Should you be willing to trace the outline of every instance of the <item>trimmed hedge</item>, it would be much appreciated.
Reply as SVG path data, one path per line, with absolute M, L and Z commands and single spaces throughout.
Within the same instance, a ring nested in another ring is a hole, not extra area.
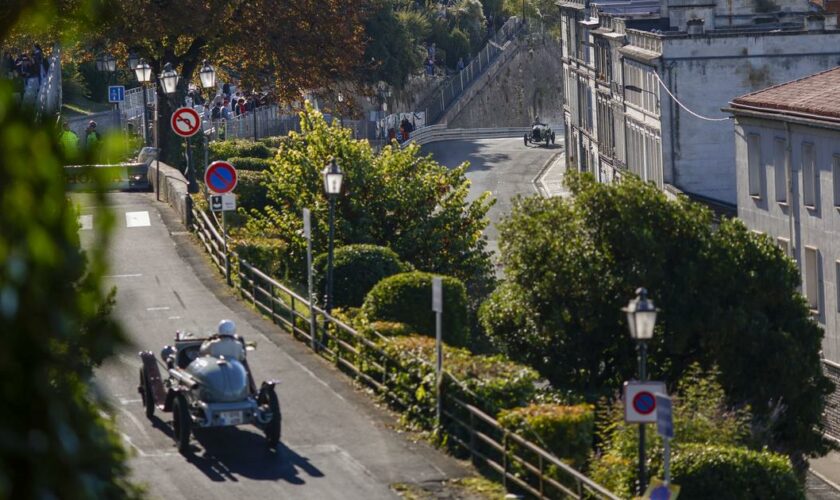
M 363 303 L 368 292 L 382 279 L 409 270 L 409 266 L 401 262 L 398 255 L 392 250 L 386 247 L 367 244 L 354 244 L 340 247 L 335 250 L 333 265 L 333 301 L 335 307 L 360 307 Z M 326 280 L 328 255 L 324 253 L 317 256 L 313 263 L 314 283 L 315 289 L 322 293 L 326 286 Z
M 234 242 L 234 248 L 238 255 L 240 260 L 244 260 L 264 273 L 272 277 L 279 278 L 286 276 L 285 261 L 283 257 L 287 249 L 286 243 L 279 239 L 250 237 L 246 240 L 238 241 Z
M 502 410 L 527 404 L 534 394 L 538 375 L 533 369 L 509 360 L 502 356 L 474 355 L 465 349 L 444 345 L 443 368 L 460 381 L 479 398 L 475 403 L 492 414 Z M 394 337 L 380 343 L 384 351 L 402 365 L 403 369 L 390 368 L 390 376 L 397 382 L 394 386 L 394 392 L 403 401 L 409 404 L 407 410 L 409 417 L 429 426 L 433 421 L 436 406 L 435 375 L 435 340 L 418 334 L 401 337 Z
M 265 171 L 270 167 L 271 163 L 270 159 L 247 157 L 232 157 L 227 160 L 239 171 Z
M 410 335 L 415 332 L 411 326 L 404 323 L 385 321 L 376 321 L 367 325 L 375 331 L 385 337 L 398 337 Z
M 545 448 L 560 458 L 569 460 L 572 466 L 579 470 L 584 468 L 592 448 L 595 416 L 593 406 L 588 404 L 570 406 L 554 404 L 532 404 L 528 406 L 502 411 L 497 418 L 502 426 Z
M 700 445 L 682 445 L 673 456 L 671 468 L 673 482 L 681 486 L 679 500 L 704 500 L 712 498 L 719 500 L 769 499 L 780 500 L 805 500 L 803 488 L 796 476 L 789 459 L 783 455 L 766 451 L 755 451 L 739 447 Z
M 248 210 L 252 209 L 263 210 L 268 203 L 268 189 L 264 184 L 268 172 L 242 170 L 237 172 L 237 184 L 235 191 L 237 198 L 237 206 Z
M 415 328 L 417 333 L 434 337 L 435 333 L 435 315 L 432 311 L 432 289 L 431 284 L 434 274 L 414 271 L 390 276 L 378 282 L 366 296 L 362 309 L 370 321 L 382 320 L 387 321 L 403 322 Z M 443 292 L 443 337 L 445 342 L 451 345 L 465 346 L 468 342 L 467 303 L 466 290 L 462 282 L 455 278 L 444 276 L 442 280 Z
M 234 140 L 232 141 L 213 141 L 209 143 L 209 161 L 226 160 L 237 157 L 244 157 L 268 159 L 276 155 L 276 148 L 271 148 L 262 143 L 245 140 Z
M 261 138 L 256 141 L 265 145 L 270 148 L 278 148 L 283 145 L 283 143 L 289 138 L 286 136 L 271 136 L 269 137 Z

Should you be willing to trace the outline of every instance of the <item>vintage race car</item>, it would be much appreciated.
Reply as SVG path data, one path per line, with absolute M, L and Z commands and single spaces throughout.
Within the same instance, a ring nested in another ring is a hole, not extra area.
M 246 358 L 246 352 L 249 348 L 240 336 L 215 334 L 202 338 L 197 338 L 188 333 L 177 331 L 174 346 L 165 346 L 160 353 L 161 361 L 156 360 L 151 351 L 139 352 L 142 361 L 139 389 L 147 417 L 151 419 L 156 409 L 173 413 L 173 435 L 180 453 L 189 452 L 191 429 L 252 424 L 263 431 L 270 447 L 276 448 L 281 434 L 281 412 L 274 381 L 266 381 L 257 389 Z M 163 378 L 159 367 L 164 367 L 167 375 Z
M 554 144 L 555 140 L 555 134 L 547 124 L 538 123 L 532 126 L 531 132 L 524 135 L 524 144 L 527 145 L 530 143 L 540 144 L 542 141 L 545 145 Z

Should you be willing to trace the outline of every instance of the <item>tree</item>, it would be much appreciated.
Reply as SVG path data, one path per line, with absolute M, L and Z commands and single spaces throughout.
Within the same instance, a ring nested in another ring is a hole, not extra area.
M 404 86 L 409 76 L 422 66 L 425 51 L 420 48 L 419 43 L 427 34 L 430 28 L 428 19 L 423 12 L 410 10 L 396 11 L 392 0 L 373 0 L 372 13 L 364 22 L 367 43 L 365 48 L 364 59 L 365 64 L 361 67 L 360 76 L 362 82 L 372 83 L 383 81 L 399 89 Z
M 832 384 L 821 373 L 819 355 L 822 333 L 797 289 L 800 282 L 796 267 L 771 240 L 750 233 L 739 220 L 724 220 L 713 230 L 711 212 L 683 197 L 671 202 L 654 186 L 632 178 L 610 185 L 598 184 L 590 176 L 569 175 L 568 180 L 573 196 L 572 200 L 531 198 L 517 200 L 510 216 L 500 225 L 501 253 L 508 280 L 482 306 L 479 318 L 496 345 L 515 359 L 529 361 L 557 386 L 581 391 L 593 399 L 618 389 L 624 381 L 637 376 L 634 348 L 621 310 L 640 285 L 646 287 L 661 310 L 650 350 L 651 378 L 676 381 L 692 362 L 720 366 L 720 381 L 733 405 L 751 405 L 756 426 L 767 430 L 762 439 L 775 449 L 793 455 L 821 451 L 820 416 Z
M 303 278 L 305 267 L 305 240 L 300 232 L 302 208 L 310 208 L 313 219 L 313 248 L 316 253 L 326 251 L 328 226 L 328 201 L 324 192 L 321 171 L 331 158 L 335 158 L 344 173 L 343 192 L 336 200 L 336 246 L 357 243 L 366 243 L 389 247 L 418 270 L 455 276 L 474 288 L 487 287 L 492 277 L 492 269 L 483 232 L 488 223 L 486 215 L 492 203 L 487 192 L 468 202 L 469 183 L 465 175 L 467 164 L 451 169 L 436 163 L 431 156 L 420 157 L 418 145 L 411 145 L 403 149 L 396 145 L 386 146 L 380 154 L 375 155 L 367 141 L 352 139 L 350 130 L 327 124 L 321 114 L 307 105 L 301 116 L 301 134 L 291 133 L 273 161 L 267 182 L 269 205 L 263 210 L 251 210 L 248 228 L 250 234 L 275 237 L 287 242 L 287 256 Z

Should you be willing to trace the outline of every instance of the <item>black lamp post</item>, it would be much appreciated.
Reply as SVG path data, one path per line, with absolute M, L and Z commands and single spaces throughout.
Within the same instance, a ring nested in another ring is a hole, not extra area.
M 148 114 L 147 84 L 151 81 L 153 75 L 150 65 L 141 58 L 133 67 L 138 81 L 141 85 L 142 89 L 143 105 L 143 120 L 144 142 L 147 147 L 150 142 L 149 137 Z
M 114 56 L 106 52 L 102 52 L 96 57 L 95 64 L 97 70 L 106 74 L 106 81 L 109 86 L 112 80 L 112 76 L 116 70 L 116 60 Z M 115 101 L 113 104 L 113 109 L 116 116 L 118 105 Z M 117 115 L 118 125 L 119 123 L 119 116 Z M 109 96 L 109 102 L 110 100 L 110 94 Z
M 647 377 L 646 369 L 647 355 L 647 347 L 646 342 L 652 338 L 656 321 L 657 311 L 652 301 L 648 299 L 646 288 L 638 288 L 636 292 L 637 296 L 629 302 L 627 306 L 621 310 L 626 313 L 631 337 L 637 341 L 639 353 L 639 367 L 640 381 L 645 381 Z M 645 428 L 645 424 L 639 423 L 639 461 L 638 465 L 639 483 L 638 495 L 644 495 L 646 487 Z
M 166 63 L 159 77 L 160 82 L 165 94 L 171 99 L 176 93 L 180 76 L 170 63 Z M 186 153 L 186 173 L 188 181 L 188 193 L 198 193 L 198 188 L 195 171 L 191 164 L 191 153 L 189 139 L 185 137 Z
M 325 305 L 325 309 L 328 315 L 331 315 L 332 304 L 333 280 L 333 258 L 334 236 L 334 223 L 335 201 L 341 190 L 343 174 L 335 159 L 332 159 L 330 163 L 322 170 L 325 192 L 329 200 L 329 227 L 328 250 L 328 263 Z
M 204 60 L 203 66 L 199 73 L 200 80 L 202 88 L 208 90 L 216 88 L 216 72 L 213 66 L 209 64 L 209 60 Z M 209 160 L 208 156 L 209 144 L 209 139 L 202 127 L 202 141 L 204 149 L 204 163 L 206 168 Z M 209 106 L 215 94 L 209 96 L 204 106 Z

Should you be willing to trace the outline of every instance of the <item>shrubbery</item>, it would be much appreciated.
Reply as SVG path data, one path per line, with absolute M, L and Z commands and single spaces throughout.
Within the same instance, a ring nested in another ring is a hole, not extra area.
M 268 137 L 260 138 L 257 142 L 261 143 L 270 148 L 279 148 L 287 138 L 286 136 L 272 136 Z
M 209 161 L 226 160 L 237 157 L 244 157 L 268 159 L 274 156 L 277 152 L 276 148 L 271 148 L 262 143 L 248 140 L 233 140 L 229 141 L 213 141 L 209 143 Z
M 239 171 L 264 171 L 268 169 L 270 165 L 270 159 L 246 157 L 233 157 L 226 159 Z
M 288 272 L 284 265 L 285 262 L 284 255 L 286 248 L 285 242 L 278 239 L 251 237 L 243 241 L 236 241 L 233 246 L 240 260 L 244 260 L 264 273 L 272 277 L 278 278 L 282 278 L 286 276 Z
M 594 406 L 587 404 L 570 406 L 553 404 L 531 404 L 531 405 L 503 411 L 498 416 L 499 423 L 504 427 L 535 443 L 561 458 L 569 460 L 572 466 L 579 470 L 584 468 L 592 449 L 594 430 Z M 524 449 L 517 452 L 523 453 Z
M 338 307 L 360 307 L 363 303 L 368 292 L 382 279 L 408 270 L 410 266 L 403 264 L 396 253 L 387 247 L 365 244 L 355 244 L 340 247 L 335 250 L 333 264 L 333 306 Z M 320 293 L 324 291 L 326 286 L 327 264 L 328 257 L 325 253 L 318 256 L 313 262 L 314 284 L 315 289 Z
M 374 330 L 381 335 L 387 337 L 396 337 L 409 335 L 415 332 L 415 329 L 405 323 L 386 321 L 374 321 L 368 325 L 370 329 Z
M 435 315 L 431 309 L 432 303 L 432 280 L 434 274 L 414 271 L 391 276 L 380 281 L 371 289 L 364 301 L 363 312 L 370 321 L 380 320 L 402 322 L 412 326 L 421 335 L 435 336 Z M 469 332 L 467 320 L 467 299 L 465 286 L 457 279 L 444 276 L 442 280 L 443 294 L 443 339 L 447 344 L 462 346 L 467 344 Z
M 501 356 L 474 355 L 465 349 L 444 345 L 444 369 L 460 381 L 480 399 L 474 402 L 489 411 L 494 412 L 527 404 L 535 392 L 534 385 L 538 378 L 536 372 L 525 366 L 513 362 Z M 408 412 L 410 416 L 426 424 L 430 423 L 436 406 L 434 365 L 435 359 L 435 339 L 417 335 L 402 337 L 395 337 L 383 342 L 381 346 L 388 355 L 400 362 L 404 369 L 391 369 L 391 375 L 397 383 L 394 390 L 401 399 L 409 404 Z
M 267 203 L 267 188 L 264 183 L 267 176 L 266 172 L 243 170 L 237 172 L 237 184 L 235 191 L 237 198 L 237 206 L 247 210 L 255 209 L 259 210 L 265 207 Z

